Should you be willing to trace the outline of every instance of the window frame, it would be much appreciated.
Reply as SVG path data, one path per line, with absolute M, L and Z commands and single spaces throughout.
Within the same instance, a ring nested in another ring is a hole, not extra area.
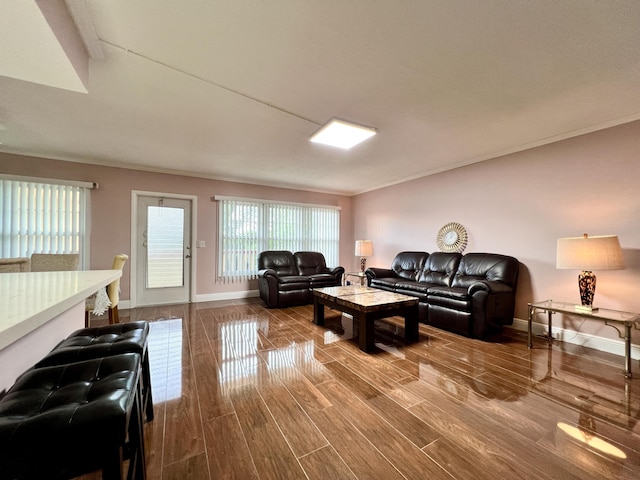
M 328 266 L 335 266 L 339 265 L 340 221 L 341 206 L 323 205 L 265 200 L 239 197 L 215 196 L 214 200 L 218 202 L 218 218 L 217 279 L 223 282 L 256 279 L 258 274 L 257 261 L 259 253 L 267 250 L 318 251 L 324 254 Z M 255 210 L 246 214 L 252 218 L 237 218 L 236 223 L 243 222 L 249 233 L 244 238 L 237 235 L 228 236 L 227 228 L 232 222 L 224 208 L 230 206 L 232 202 L 239 207 Z M 282 226 L 283 218 L 289 216 L 289 224 L 297 228 L 287 235 L 273 235 L 273 225 Z M 238 250 L 238 244 L 245 240 L 252 245 L 240 258 L 236 254 L 230 253 L 234 249 Z M 324 221 L 327 229 L 332 231 L 319 239 L 319 230 L 314 228 L 320 220 Z M 235 255 L 232 261 L 239 261 L 242 267 L 235 269 L 229 267 L 231 261 L 230 254 Z M 237 243 L 233 244 L 234 238 Z
M 80 269 L 88 269 L 90 254 L 91 197 L 90 191 L 98 187 L 98 183 L 5 174 L 0 174 L 0 211 L 2 215 L 0 226 L 0 258 L 29 257 L 34 253 L 78 253 L 80 257 Z M 64 195 L 65 203 L 58 201 L 52 202 L 51 197 L 44 198 L 48 195 Z M 55 208 L 49 215 L 44 215 L 44 207 Z M 61 204 L 67 211 L 60 211 Z

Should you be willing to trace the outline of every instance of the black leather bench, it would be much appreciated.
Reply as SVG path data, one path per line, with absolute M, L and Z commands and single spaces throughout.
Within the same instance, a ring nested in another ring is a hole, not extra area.
M 145 462 L 140 391 L 141 359 L 139 354 L 127 353 L 61 365 L 30 369 L 19 377 L 0 402 L 0 479 L 66 479 L 101 469 L 104 479 L 122 479 L 122 460 L 130 459 L 127 478 L 145 479 Z
M 35 365 L 35 368 L 70 363 L 89 359 L 98 358 L 125 353 L 135 353 L 141 355 L 142 365 L 142 378 L 141 376 L 143 410 L 146 416 L 147 421 L 151 421 L 154 417 L 148 350 L 149 324 L 145 321 L 127 323 L 107 325 L 98 327 L 84 328 L 76 331 L 57 345 L 54 349 Z

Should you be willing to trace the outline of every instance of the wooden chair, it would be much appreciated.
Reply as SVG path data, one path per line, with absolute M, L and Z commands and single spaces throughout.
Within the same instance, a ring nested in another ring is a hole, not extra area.
M 106 287 L 110 305 L 108 309 L 109 320 L 109 324 L 115 324 L 119 323 L 118 304 L 119 303 L 120 277 Z M 88 298 L 85 305 L 85 328 L 89 327 L 91 313 L 94 309 L 95 301 L 95 295 Z M 125 264 L 128 259 L 127 254 L 119 254 L 115 256 L 112 268 L 114 270 L 123 270 Z
M 34 272 L 57 271 L 74 271 L 79 269 L 79 254 L 37 254 L 35 253 L 31 255 L 31 271 Z

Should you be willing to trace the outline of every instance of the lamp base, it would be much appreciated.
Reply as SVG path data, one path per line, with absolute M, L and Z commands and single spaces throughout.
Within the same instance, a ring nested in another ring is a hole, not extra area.
M 366 257 L 361 257 L 360 262 L 361 273 L 362 272 L 364 272 L 366 267 Z
M 591 271 L 584 270 L 578 275 L 580 295 L 582 306 L 582 308 L 589 309 L 589 311 L 593 311 L 593 299 L 595 294 L 596 284 L 596 278 L 595 274 Z
M 586 305 L 577 305 L 575 306 L 575 310 L 576 312 L 587 313 L 593 313 L 598 311 L 599 309 L 598 307 L 594 307 Z

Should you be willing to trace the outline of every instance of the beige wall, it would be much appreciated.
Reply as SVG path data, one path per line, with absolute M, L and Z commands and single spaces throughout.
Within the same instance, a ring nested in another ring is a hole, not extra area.
M 216 203 L 211 200 L 214 195 L 222 195 L 316 204 L 341 206 L 341 226 L 340 263 L 347 266 L 353 259 L 351 198 L 349 197 L 287 189 L 265 187 L 184 176 L 145 172 L 134 170 L 106 167 L 0 153 L 0 173 L 99 182 L 99 189 L 92 191 L 91 269 L 110 268 L 115 253 L 125 253 L 130 255 L 131 213 L 131 191 L 136 190 L 197 196 L 197 240 L 204 240 L 207 247 L 196 249 L 197 286 L 196 292 L 200 297 L 229 292 L 239 292 L 257 289 L 257 282 L 219 283 L 215 280 L 217 226 Z M 127 301 L 130 297 L 130 266 L 128 262 L 123 273 L 121 298 Z
M 220 284 L 215 282 L 216 207 L 210 198 L 216 194 L 334 205 L 342 206 L 340 263 L 348 269 L 357 269 L 357 260 L 353 254 L 353 239 L 368 238 L 373 239 L 375 255 L 368 259 L 367 266 L 387 266 L 399 250 L 436 250 L 435 238 L 439 227 L 451 221 L 461 222 L 470 234 L 467 250 L 512 254 L 522 262 L 515 317 L 525 319 L 527 302 L 550 298 L 578 303 L 577 271 L 556 270 L 555 265 L 556 238 L 568 236 L 615 234 L 619 236 L 628 268 L 623 271 L 596 272 L 598 279 L 595 302 L 599 306 L 640 312 L 640 229 L 638 223 L 640 215 L 640 121 L 628 124 L 359 195 L 352 198 L 299 191 L 56 161 L 0 153 L 0 172 L 100 182 L 100 188 L 92 196 L 93 218 L 91 268 L 107 268 L 116 252 L 129 253 L 131 190 L 198 195 L 198 239 L 206 241 L 207 248 L 197 250 L 197 294 L 203 295 L 256 289 L 255 282 L 239 284 Z M 567 317 L 555 320 L 561 327 L 610 339 L 618 339 L 614 330 L 599 323 Z M 129 265 L 123 278 L 123 299 L 129 299 Z M 633 343 L 638 343 L 638 334 L 635 330 Z
M 596 306 L 640 312 L 640 138 L 640 121 L 617 127 L 366 193 L 353 197 L 354 236 L 373 239 L 375 256 L 367 261 L 370 266 L 387 266 L 399 250 L 437 250 L 435 239 L 440 226 L 452 221 L 464 224 L 470 237 L 466 252 L 493 252 L 511 255 L 519 259 L 522 268 L 518 290 L 516 317 L 527 319 L 527 302 L 548 299 L 564 300 L 579 303 L 577 271 L 555 269 L 556 238 L 571 236 L 615 234 L 619 236 L 628 268 L 623 271 L 597 271 Z M 614 339 L 618 338 L 614 330 L 599 323 L 566 317 L 560 322 L 563 327 Z

